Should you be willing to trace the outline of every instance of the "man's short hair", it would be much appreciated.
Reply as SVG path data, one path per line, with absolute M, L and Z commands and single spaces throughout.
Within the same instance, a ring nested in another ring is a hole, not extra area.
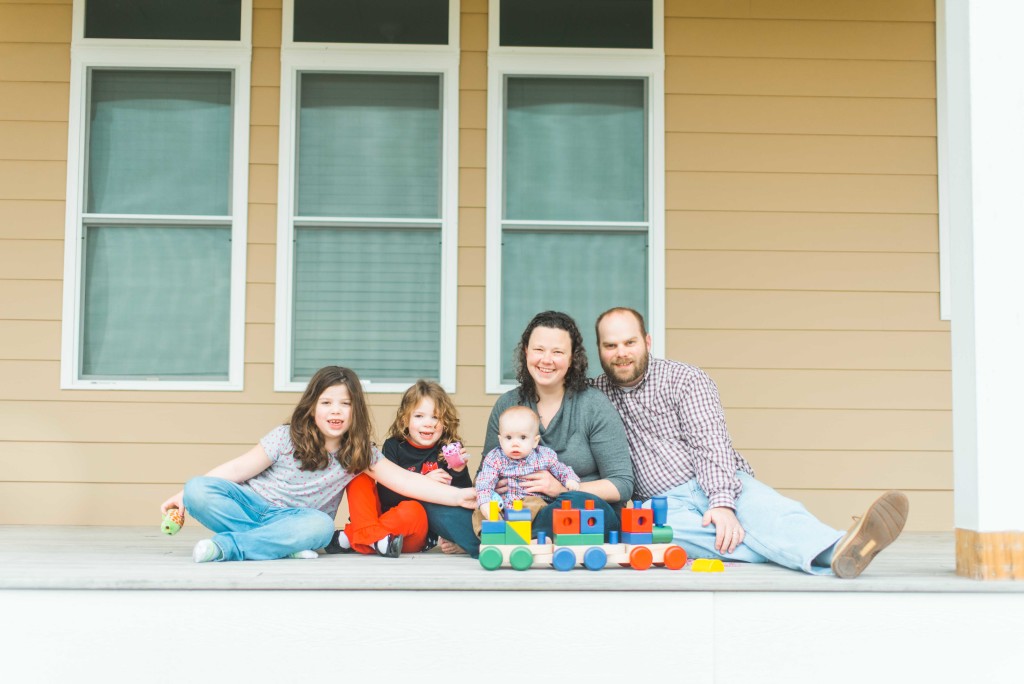
M 648 334 L 646 327 L 644 318 L 642 314 L 636 310 L 628 307 L 614 307 L 599 315 L 595 324 L 595 335 L 600 343 L 600 339 L 599 326 L 604 317 L 613 313 L 627 313 L 633 315 L 639 324 L 642 338 L 646 338 Z

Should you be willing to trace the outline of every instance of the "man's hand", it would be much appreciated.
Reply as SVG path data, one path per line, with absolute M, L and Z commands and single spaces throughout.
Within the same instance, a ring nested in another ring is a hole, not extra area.
M 732 553 L 742 542 L 745 537 L 745 533 L 734 512 L 731 508 L 723 507 L 716 507 L 708 510 L 704 515 L 702 521 L 702 527 L 713 523 L 716 533 L 715 548 L 720 554 Z

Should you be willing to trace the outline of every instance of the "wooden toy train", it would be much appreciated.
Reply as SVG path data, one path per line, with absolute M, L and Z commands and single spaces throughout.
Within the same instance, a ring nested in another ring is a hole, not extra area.
M 568 571 L 578 566 L 597 571 L 607 566 L 629 567 L 643 571 L 654 565 L 678 571 L 686 564 L 687 555 L 684 549 L 672 543 L 672 529 L 666 525 L 667 501 L 664 497 L 656 497 L 649 508 L 641 508 L 639 500 L 621 511 L 621 532 L 609 531 L 606 542 L 604 510 L 595 509 L 592 501 L 588 501 L 584 509 L 572 508 L 570 501 L 562 501 L 562 508 L 555 510 L 553 517 L 553 541 L 548 541 L 544 532 L 540 532 L 537 539 L 532 539 L 530 511 L 522 509 L 522 501 L 515 501 L 512 509 L 505 511 L 505 520 L 501 519 L 497 504 L 492 502 L 487 520 L 483 521 L 479 559 L 481 566 L 490 571 L 504 566 L 523 571 L 535 565 L 551 566 L 560 571 Z

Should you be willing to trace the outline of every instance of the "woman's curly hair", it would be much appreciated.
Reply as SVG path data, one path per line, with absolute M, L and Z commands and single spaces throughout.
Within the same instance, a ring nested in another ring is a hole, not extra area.
M 568 333 L 571 343 L 570 364 L 563 382 L 566 393 L 570 394 L 582 391 L 588 384 L 587 376 L 588 362 L 582 336 L 573 318 L 562 312 L 546 311 L 536 315 L 526 327 L 515 350 L 515 364 L 516 378 L 519 384 L 519 394 L 522 401 L 538 401 L 539 397 L 536 390 L 536 385 L 527 367 L 526 356 L 530 338 L 535 328 L 542 327 L 562 330 Z
M 351 412 L 348 427 L 341 437 L 340 447 L 336 457 L 341 466 L 348 472 L 359 473 L 367 469 L 371 464 L 373 444 L 371 418 L 362 390 L 361 383 L 353 370 L 339 366 L 327 366 L 317 371 L 310 380 L 289 421 L 291 439 L 294 446 L 294 456 L 300 463 L 300 470 L 322 470 L 329 465 L 330 455 L 326 448 L 323 435 L 315 423 L 315 413 L 318 399 L 328 388 L 339 385 L 346 386 L 351 402 Z

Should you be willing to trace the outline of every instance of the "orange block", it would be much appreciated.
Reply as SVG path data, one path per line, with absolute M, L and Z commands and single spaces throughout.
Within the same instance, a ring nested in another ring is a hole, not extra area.
M 621 510 L 621 528 L 622 532 L 636 533 L 653 533 L 653 515 L 651 509 L 637 508 L 625 508 Z
M 555 535 L 564 534 L 580 534 L 580 511 L 577 509 L 555 509 L 553 515 L 553 532 Z

